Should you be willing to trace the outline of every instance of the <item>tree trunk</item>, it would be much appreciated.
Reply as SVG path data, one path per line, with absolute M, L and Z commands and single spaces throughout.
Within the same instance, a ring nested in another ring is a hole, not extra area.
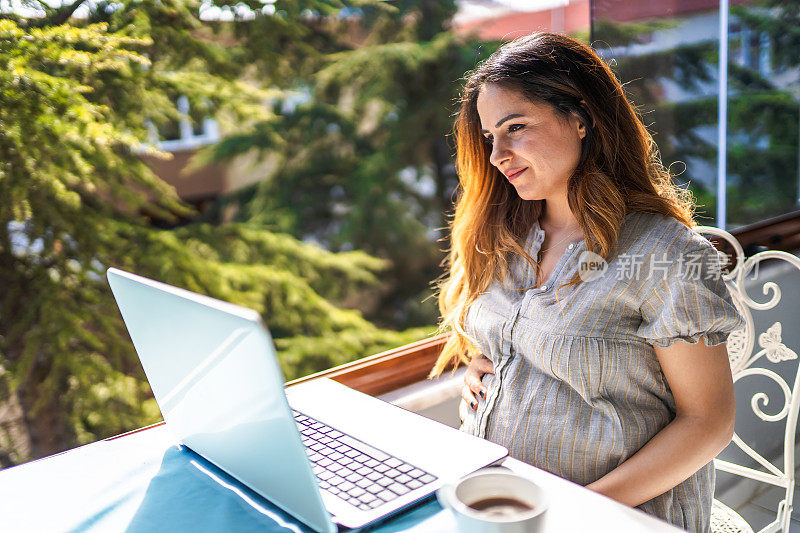
M 25 423 L 23 410 L 16 391 L 11 391 L 3 375 L 6 371 L 0 366 L 0 469 L 22 463 L 33 458 L 30 436 Z
M 57 389 L 45 399 L 41 399 L 42 389 L 41 384 L 47 374 L 44 368 L 37 364 L 38 368 L 32 373 L 31 378 L 21 385 L 17 392 L 24 419 L 24 424 L 27 431 L 30 453 L 30 458 L 37 458 L 55 454 L 75 446 L 75 437 L 66 413 L 71 412 L 61 403 L 68 388 L 65 378 L 59 381 Z M 41 405 L 37 406 L 40 401 Z

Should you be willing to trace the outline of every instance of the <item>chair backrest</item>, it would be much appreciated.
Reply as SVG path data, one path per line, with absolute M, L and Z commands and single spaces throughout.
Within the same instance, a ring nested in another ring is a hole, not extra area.
M 727 344 L 734 384 L 753 376 L 761 376 L 775 382 L 783 394 L 783 405 L 777 410 L 775 402 L 770 406 L 771 415 L 761 409 L 771 403 L 767 393 L 759 392 L 752 396 L 750 406 L 755 415 L 764 422 L 783 422 L 785 426 L 782 449 L 783 455 L 783 467 L 779 468 L 748 445 L 735 430 L 732 442 L 757 463 L 761 468 L 752 468 L 715 458 L 716 469 L 779 487 L 785 489 L 785 496 L 778 506 L 776 519 L 760 531 L 781 531 L 788 533 L 794 492 L 795 472 L 794 456 L 798 413 L 800 406 L 800 373 L 796 369 L 792 386 L 780 375 L 768 367 L 772 364 L 798 358 L 797 354 L 782 343 L 782 322 L 776 321 L 757 337 L 759 349 L 755 349 L 756 337 L 752 309 L 761 311 L 774 308 L 781 299 L 781 290 L 773 280 L 764 280 L 761 287 L 763 295 L 770 297 L 764 302 L 757 302 L 747 294 L 745 282 L 752 273 L 762 274 L 758 269 L 763 261 L 767 259 L 785 261 L 800 271 L 800 258 L 786 252 L 769 250 L 758 253 L 746 259 L 740 243 L 729 233 L 718 228 L 702 226 L 695 229 L 700 233 L 724 240 L 734 252 L 734 261 L 729 261 L 730 269 L 723 277 L 737 307 L 746 320 L 746 328 L 731 332 Z M 747 284 L 762 282 L 757 277 Z M 758 361 L 760 366 L 753 366 Z

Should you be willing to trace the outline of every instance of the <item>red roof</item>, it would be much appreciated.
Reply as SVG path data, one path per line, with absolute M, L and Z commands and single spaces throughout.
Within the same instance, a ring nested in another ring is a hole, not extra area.
M 579 31 L 588 30 L 590 23 L 590 0 L 577 0 L 566 5 L 539 11 L 525 12 L 507 12 L 502 15 L 473 20 L 456 26 L 455 30 L 460 33 L 473 33 L 482 41 L 500 40 L 508 40 L 530 34 L 535 31 L 550 31 L 570 34 Z
M 565 5 L 537 11 L 514 11 L 479 19 L 475 19 L 456 25 L 454 29 L 460 33 L 474 33 L 478 39 L 485 41 L 498 40 L 504 41 L 527 35 L 535 31 L 549 31 L 571 34 L 589 29 L 592 14 L 589 0 L 574 0 Z M 632 21 L 718 11 L 719 7 L 719 0 L 663 0 L 640 2 L 625 0 L 603 0 L 594 2 L 594 20 L 603 19 L 618 22 Z M 731 0 L 731 5 L 750 4 L 753 0 Z
M 628 0 L 603 0 L 594 2 L 594 20 L 604 19 L 619 22 L 685 15 L 694 13 L 711 12 L 718 12 L 720 0 L 663 0 L 643 2 L 632 2 Z M 752 4 L 754 0 L 730 0 L 731 5 Z

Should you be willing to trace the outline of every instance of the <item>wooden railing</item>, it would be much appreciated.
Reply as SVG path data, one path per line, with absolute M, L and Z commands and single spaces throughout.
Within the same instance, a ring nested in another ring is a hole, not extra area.
M 426 379 L 434 364 L 446 340 L 445 334 L 434 337 L 407 345 L 308 376 L 287 383 L 289 386 L 316 378 L 327 377 L 367 394 L 380 395 Z
M 795 211 L 773 218 L 764 220 L 730 231 L 742 245 L 746 254 L 751 255 L 759 251 L 758 247 L 764 249 L 781 250 L 791 252 L 800 249 L 800 211 Z

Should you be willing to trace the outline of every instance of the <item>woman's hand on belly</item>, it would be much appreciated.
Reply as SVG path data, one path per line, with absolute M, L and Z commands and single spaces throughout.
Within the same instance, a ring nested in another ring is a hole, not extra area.
M 464 385 L 462 389 L 462 400 L 459 411 L 462 419 L 463 420 L 467 407 L 473 411 L 477 409 L 478 403 L 477 397 L 484 400 L 486 396 L 486 389 L 481 380 L 485 374 L 494 374 L 494 368 L 490 359 L 481 354 L 471 360 L 464 376 Z

